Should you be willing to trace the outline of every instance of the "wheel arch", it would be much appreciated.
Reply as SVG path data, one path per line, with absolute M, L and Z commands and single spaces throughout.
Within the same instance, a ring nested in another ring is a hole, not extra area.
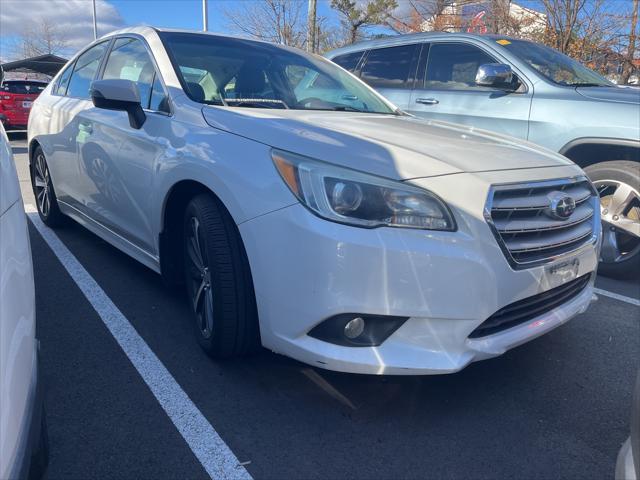
M 220 200 L 209 187 L 197 181 L 184 179 L 177 182 L 168 190 L 163 202 L 161 216 L 161 227 L 159 235 L 159 250 L 160 268 L 163 279 L 168 285 L 176 285 L 182 283 L 182 259 L 180 255 L 171 255 L 181 246 L 182 236 L 181 219 L 190 200 L 195 196 L 202 193 L 210 193 Z
M 39 147 L 41 147 L 40 142 L 36 139 L 31 139 L 28 145 L 28 157 L 29 165 L 31 166 L 35 152 L 35 150 Z
M 559 153 L 569 158 L 582 168 L 598 163 L 613 160 L 624 160 L 640 162 L 640 142 L 627 139 L 597 138 L 580 138 L 570 142 L 560 149 Z

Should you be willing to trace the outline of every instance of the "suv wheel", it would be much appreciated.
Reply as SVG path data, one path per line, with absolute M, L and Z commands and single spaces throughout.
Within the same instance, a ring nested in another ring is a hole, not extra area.
M 196 334 L 200 345 L 211 356 L 217 358 L 228 358 L 249 353 L 258 343 L 259 336 L 253 284 L 245 251 L 237 228 L 230 215 L 218 200 L 210 194 L 201 194 L 192 199 L 186 209 L 183 227 L 183 247 L 185 280 L 188 297 L 194 316 Z
M 640 270 L 640 164 L 630 161 L 608 161 L 589 166 L 585 170 L 599 193 L 601 200 L 601 215 L 603 227 L 603 239 L 599 271 L 606 276 L 617 277 L 628 277 Z
M 46 225 L 52 228 L 60 226 L 64 223 L 65 219 L 64 215 L 60 212 L 45 155 L 41 147 L 38 146 L 35 151 L 31 167 L 31 172 L 32 186 L 38 212 L 41 219 Z

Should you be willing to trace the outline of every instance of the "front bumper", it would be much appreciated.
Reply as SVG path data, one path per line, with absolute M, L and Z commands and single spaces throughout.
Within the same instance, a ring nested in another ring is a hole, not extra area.
M 464 174 L 425 180 L 422 184 L 452 204 L 460 227 L 458 232 L 437 232 L 387 228 L 369 230 L 332 223 L 314 216 L 301 205 L 294 205 L 243 223 L 239 226 L 251 265 L 258 308 L 262 341 L 265 347 L 312 365 L 339 371 L 373 374 L 431 374 L 455 372 L 474 361 L 493 357 L 547 332 L 587 309 L 593 293 L 593 279 L 581 293 L 563 305 L 526 323 L 485 337 L 470 339 L 469 334 L 487 318 L 504 306 L 558 286 L 567 280 L 553 277 L 546 265 L 516 272 L 511 268 L 483 218 L 482 211 L 490 183 L 480 175 Z M 378 347 L 354 347 L 335 345 L 309 336 L 308 332 L 325 319 L 341 313 L 349 313 L 408 317 L 407 321 Z M 589 244 L 571 256 L 579 260 L 576 276 L 588 275 L 596 270 L 598 257 L 595 245 Z M 577 173 L 572 167 L 548 169 L 550 178 Z M 518 181 L 527 173 L 503 172 L 498 181 Z M 464 182 L 478 186 L 454 194 Z M 496 181 L 495 172 L 490 181 Z

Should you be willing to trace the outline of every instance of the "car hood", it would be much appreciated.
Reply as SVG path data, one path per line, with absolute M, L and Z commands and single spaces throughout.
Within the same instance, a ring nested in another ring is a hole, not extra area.
M 591 99 L 611 102 L 635 104 L 640 106 L 640 89 L 633 88 L 611 87 L 577 87 L 577 92 L 583 96 Z
M 211 126 L 284 150 L 389 178 L 401 180 L 458 173 L 559 166 L 571 164 L 566 158 L 524 141 L 454 124 L 419 119 L 414 117 L 352 112 L 337 112 L 290 110 L 274 110 L 205 106 L 202 114 Z

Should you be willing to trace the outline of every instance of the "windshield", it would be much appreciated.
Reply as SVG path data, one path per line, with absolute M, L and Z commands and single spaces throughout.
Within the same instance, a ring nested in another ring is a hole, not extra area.
M 359 111 L 372 113 L 395 114 L 395 110 L 380 97 L 360 81 L 332 63 L 322 58 L 270 44 L 241 39 L 199 34 L 163 32 L 161 36 L 184 88 L 190 98 L 200 103 L 239 107 L 311 110 Z
M 548 79 L 557 84 L 565 86 L 613 86 L 607 79 L 567 56 L 549 47 L 527 41 L 508 39 L 510 40 L 501 39 L 495 41 L 517 56 Z
M 45 88 L 47 84 L 39 82 L 19 81 L 5 81 L 0 87 L 0 91 L 9 93 L 18 94 L 40 94 Z

